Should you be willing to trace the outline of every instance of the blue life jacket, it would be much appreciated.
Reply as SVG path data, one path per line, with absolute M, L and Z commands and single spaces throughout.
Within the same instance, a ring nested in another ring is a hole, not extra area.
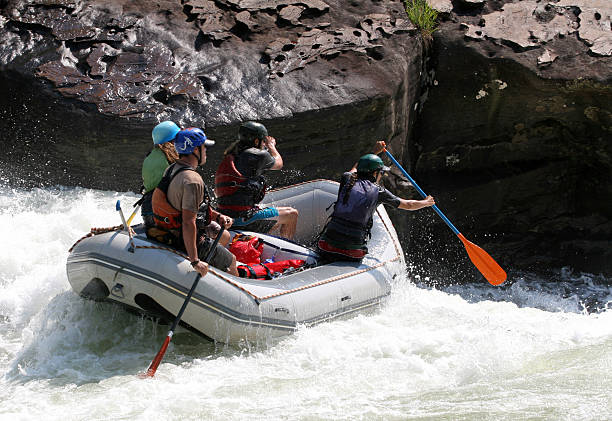
M 369 237 L 372 224 L 372 217 L 377 207 L 378 197 L 380 191 L 378 185 L 369 180 L 363 179 L 357 179 L 349 192 L 350 181 L 343 185 L 338 195 L 331 218 L 322 237 L 334 246 L 347 249 L 364 248 Z M 345 198 L 348 192 L 348 200 L 344 203 Z

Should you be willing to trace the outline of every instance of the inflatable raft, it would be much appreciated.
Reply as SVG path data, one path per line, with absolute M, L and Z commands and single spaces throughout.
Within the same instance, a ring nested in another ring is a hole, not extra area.
M 361 263 L 341 262 L 319 265 L 317 253 L 304 245 L 312 244 L 326 223 L 337 195 L 338 183 L 325 180 L 316 180 L 267 192 L 265 200 L 267 205 L 292 206 L 300 211 L 295 241 L 289 241 L 268 235 L 254 233 L 264 241 L 263 259 L 301 259 L 307 262 L 306 268 L 268 280 L 239 278 L 212 267 L 206 276 L 202 278 L 182 318 L 181 324 L 215 341 L 232 344 L 244 341 L 260 341 L 292 333 L 301 325 L 309 326 L 375 306 L 390 293 L 392 280 L 402 272 L 404 267 L 403 253 L 395 231 L 383 206 L 379 206 L 374 216 L 371 239 L 368 244 L 369 253 Z M 142 226 L 135 226 L 136 235 L 131 240 L 126 230 L 116 230 L 84 237 L 73 246 L 67 261 L 68 279 L 74 291 L 86 298 L 114 302 L 139 313 L 172 321 L 183 303 L 196 275 L 185 255 L 164 245 L 147 239 Z

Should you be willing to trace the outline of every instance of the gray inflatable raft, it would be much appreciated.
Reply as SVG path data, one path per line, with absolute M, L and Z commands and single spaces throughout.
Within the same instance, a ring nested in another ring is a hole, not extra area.
M 202 278 L 182 318 L 182 324 L 216 341 L 233 344 L 243 341 L 256 342 L 292 333 L 301 325 L 310 326 L 374 306 L 390 293 L 391 282 L 404 268 L 403 253 L 395 231 L 382 204 L 375 213 L 371 239 L 368 244 L 369 253 L 361 263 L 340 262 L 316 266 L 267 280 L 239 278 L 212 267 L 207 275 Z M 82 238 L 73 248 L 67 260 L 68 279 L 74 291 L 87 298 L 115 302 L 137 312 L 160 317 L 171 321 L 178 312 L 197 275 L 183 254 L 146 238 L 142 229 L 137 226 L 132 248 L 127 231 L 113 231 Z M 325 180 L 316 180 L 267 192 L 265 199 L 266 205 L 291 206 L 300 210 L 295 243 L 269 235 L 255 234 L 264 240 L 264 259 L 274 256 L 275 260 L 302 259 L 312 266 L 317 262 L 317 252 L 298 244 L 311 244 L 326 223 L 337 195 L 338 183 Z

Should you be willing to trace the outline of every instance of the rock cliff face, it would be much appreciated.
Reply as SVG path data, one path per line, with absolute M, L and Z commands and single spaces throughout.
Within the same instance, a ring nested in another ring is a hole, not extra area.
M 220 160 L 223 146 L 233 141 L 239 122 L 249 119 L 263 120 L 278 142 L 288 168 L 275 178 L 277 184 L 319 177 L 334 177 L 347 168 L 378 139 L 389 139 L 392 151 L 463 232 L 511 268 L 567 264 L 594 271 L 612 271 L 609 246 L 612 230 L 610 139 L 612 130 L 612 37 L 609 0 L 489 1 L 467 0 L 430 0 L 443 13 L 432 43 L 424 42 L 407 18 L 401 1 L 385 0 L 94 0 L 0 0 L 0 128 L 5 136 L 2 178 L 28 185 L 44 183 L 78 184 L 98 188 L 138 190 L 141 159 L 150 147 L 150 130 L 157 121 L 170 118 L 185 126 L 205 126 L 207 134 L 222 145 L 208 157 L 213 166 Z M 429 213 L 397 214 L 396 222 L 419 262 L 462 254 L 448 230 Z M 387 182 L 403 194 L 413 193 L 394 175 Z M 204 171 L 209 178 L 214 167 Z
M 150 128 L 160 119 L 173 119 L 185 126 L 206 126 L 209 132 L 227 144 L 234 139 L 238 122 L 250 119 L 267 120 L 288 162 L 299 161 L 293 174 L 285 173 L 285 178 L 296 180 L 302 173 L 314 177 L 328 175 L 330 166 L 350 167 L 356 158 L 344 150 L 367 151 L 373 139 L 390 138 L 400 152 L 414 122 L 412 106 L 419 91 L 423 49 L 412 24 L 407 20 L 401 2 L 393 1 L 250 1 L 246 0 L 104 1 L 43 0 L 4 2 L 0 27 L 3 85 L 16 97 L 3 105 L 11 115 L 11 131 L 35 136 L 31 123 L 19 124 L 34 118 L 51 138 L 45 149 L 45 158 L 59 165 L 56 175 L 62 183 L 68 175 L 89 186 L 108 188 L 137 188 L 139 183 L 139 161 L 149 148 Z M 28 101 L 28 109 L 37 109 L 27 116 L 19 104 Z M 59 104 L 47 111 L 50 94 Z M 30 96 L 20 93 L 35 83 Z M 28 173 L 35 178 L 35 165 Z
M 456 7 L 447 15 L 435 35 L 428 98 L 420 116 L 411 155 L 416 173 L 431 186 L 431 191 L 444 192 L 438 197 L 460 225 L 483 245 L 527 267 L 564 264 L 594 270 L 610 271 L 612 227 L 612 86 L 612 33 L 611 28 L 612 2 L 576 0 L 546 1 L 525 0 L 518 2 L 487 1 L 455 3 Z

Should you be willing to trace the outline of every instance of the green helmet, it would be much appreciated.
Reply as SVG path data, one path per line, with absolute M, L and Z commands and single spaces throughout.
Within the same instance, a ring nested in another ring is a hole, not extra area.
M 252 121 L 248 121 L 240 125 L 238 138 L 241 144 L 247 144 L 251 146 L 254 140 L 257 139 L 263 140 L 268 134 L 266 127 L 262 124 L 257 122 Z
M 374 154 L 368 154 L 361 157 L 358 162 L 357 167 L 357 173 L 369 173 L 380 170 L 384 171 L 388 171 L 390 167 L 386 167 L 380 157 Z

